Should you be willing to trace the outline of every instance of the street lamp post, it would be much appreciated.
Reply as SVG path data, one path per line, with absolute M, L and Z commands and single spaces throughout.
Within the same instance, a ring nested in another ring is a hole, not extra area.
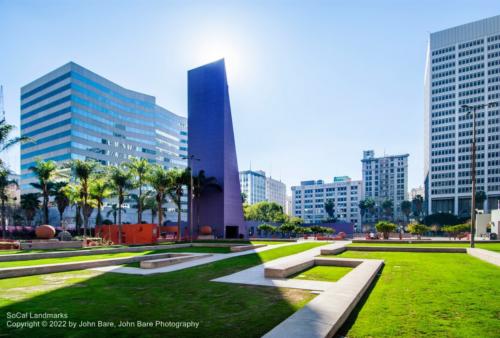
M 487 104 L 483 104 L 472 106 L 466 105 L 462 105 L 462 109 L 467 110 L 466 116 L 472 113 L 473 127 L 471 147 L 471 191 L 471 220 L 470 243 L 470 247 L 473 248 L 475 247 L 475 234 L 476 226 L 475 228 L 476 218 L 476 111 L 479 109 L 495 107 L 497 104 L 497 102 L 491 102 Z
M 200 159 L 194 157 L 194 155 L 191 155 L 187 157 L 183 157 L 183 159 L 187 159 L 188 161 L 188 167 L 190 168 L 189 173 L 190 171 L 190 189 L 188 189 L 190 193 L 189 196 L 190 209 L 189 210 L 190 236 L 190 240 L 191 244 L 193 241 L 193 211 L 194 189 L 193 175 L 194 167 L 194 162 L 192 161 L 200 161 Z

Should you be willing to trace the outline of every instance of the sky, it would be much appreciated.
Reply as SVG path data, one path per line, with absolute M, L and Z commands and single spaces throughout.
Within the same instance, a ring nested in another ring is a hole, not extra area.
M 349 176 L 353 179 L 362 179 L 361 160 L 363 150 L 375 150 L 376 155 L 409 153 L 409 189 L 423 185 L 424 85 L 425 57 L 429 33 L 500 14 L 500 0 L 332 0 L 328 1 L 258 0 L 253 1 L 129 0 L 36 0 L 0 0 L 0 83 L 3 87 L 7 122 L 20 127 L 20 87 L 68 62 L 73 61 L 126 88 L 155 96 L 158 104 L 181 116 L 187 116 L 187 70 L 224 57 L 226 62 L 239 168 L 261 170 L 291 186 L 303 180 L 320 179 L 330 182 L 334 176 Z M 19 147 L 0 155 L 14 171 L 19 172 Z

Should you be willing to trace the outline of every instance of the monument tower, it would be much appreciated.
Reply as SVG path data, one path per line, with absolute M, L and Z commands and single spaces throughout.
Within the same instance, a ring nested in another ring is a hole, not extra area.
M 246 236 L 244 224 L 239 175 L 226 73 L 225 63 L 223 59 L 188 71 L 188 157 L 197 159 L 192 161 L 193 173 L 197 174 L 200 170 L 204 170 L 207 177 L 214 176 L 223 191 L 209 190 L 199 198 L 194 198 L 193 219 L 195 224 L 199 218 L 199 226 L 210 225 L 216 237 L 235 238 Z

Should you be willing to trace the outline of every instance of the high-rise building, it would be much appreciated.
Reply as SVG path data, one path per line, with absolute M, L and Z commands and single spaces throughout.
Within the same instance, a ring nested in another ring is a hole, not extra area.
M 292 186 L 292 215 L 303 219 L 305 223 L 320 223 L 328 218 L 325 208 L 325 204 L 328 200 L 332 200 L 334 204 L 334 215 L 337 219 L 353 223 L 357 226 L 361 226 L 361 216 L 359 208 L 359 203 L 362 197 L 362 181 L 354 181 L 347 177 L 336 177 L 332 183 L 326 183 L 322 180 L 318 180 L 302 181 L 300 186 Z
M 72 159 L 95 160 L 105 165 L 117 165 L 134 157 L 146 159 L 150 162 L 169 168 L 186 166 L 186 161 L 182 158 L 187 156 L 187 123 L 186 118 L 178 116 L 156 104 L 155 97 L 126 89 L 74 63 L 70 62 L 22 87 L 21 92 L 21 135 L 31 137 L 33 141 L 21 145 L 21 187 L 22 193 L 34 192 L 29 183 L 37 180 L 29 169 L 38 160 L 53 160 L 59 164 Z
M 283 207 L 284 212 L 286 208 L 286 187 L 285 183 L 284 183 L 279 180 L 274 179 L 270 177 L 266 177 L 266 200 L 270 202 L 274 202 L 278 204 Z
M 282 206 L 285 212 L 286 206 L 286 185 L 282 182 L 266 176 L 265 172 L 261 170 L 247 170 L 239 172 L 240 179 L 241 191 L 245 194 L 247 203 L 251 205 L 263 201 L 274 202 Z
M 246 170 L 244 171 L 240 171 L 239 174 L 241 189 L 242 193 L 244 193 L 246 197 L 246 202 L 251 205 L 266 200 L 266 179 L 265 172 L 258 170 L 259 171 Z
M 449 212 L 460 215 L 470 215 L 471 178 L 470 174 L 471 166 L 472 118 L 461 106 L 466 105 L 473 106 L 499 101 L 500 93 L 500 15 L 430 34 L 426 60 L 425 83 L 425 188 L 428 213 Z M 485 207 L 489 209 L 497 208 L 500 197 L 500 107 L 477 109 L 477 189 L 486 193 L 488 197 Z
M 362 172 L 364 188 L 364 198 L 371 198 L 376 201 L 377 206 L 381 207 L 384 201 L 389 200 L 393 202 L 393 218 L 397 220 L 402 217 L 400 203 L 407 198 L 408 182 L 408 154 L 398 155 L 386 155 L 376 158 L 373 150 L 363 151 L 362 168 Z

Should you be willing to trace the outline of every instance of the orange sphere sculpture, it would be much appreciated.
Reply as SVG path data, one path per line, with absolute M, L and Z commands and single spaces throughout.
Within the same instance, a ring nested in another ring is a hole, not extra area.
M 178 229 L 177 226 L 162 226 L 160 229 L 160 231 L 170 233 L 177 233 Z
M 200 229 L 200 233 L 203 235 L 211 235 L 212 233 L 212 228 L 209 226 L 202 226 Z
M 56 231 L 54 227 L 50 225 L 39 225 L 35 230 L 36 237 L 40 239 L 52 239 L 55 235 Z

